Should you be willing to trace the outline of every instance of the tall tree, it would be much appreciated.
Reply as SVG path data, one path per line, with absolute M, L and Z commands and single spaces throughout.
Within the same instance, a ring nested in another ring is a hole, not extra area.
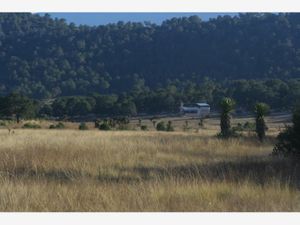
M 34 102 L 34 101 L 25 96 L 21 95 L 17 93 L 12 93 L 5 98 L 5 102 L 3 110 L 4 114 L 8 116 L 15 116 L 18 124 L 20 122 L 20 118 L 25 117 L 23 118 L 34 117 L 35 115 L 36 106 Z

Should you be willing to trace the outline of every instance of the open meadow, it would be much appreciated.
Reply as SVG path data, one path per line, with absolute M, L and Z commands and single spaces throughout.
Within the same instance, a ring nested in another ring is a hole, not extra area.
M 69 123 L 66 129 L 58 130 L 48 130 L 46 125 L 41 129 L 15 129 L 13 133 L 9 133 L 6 129 L 0 129 L 0 211 L 124 211 L 128 212 L 155 211 L 300 211 L 300 165 L 292 160 L 270 157 L 275 141 L 275 136 L 286 121 L 278 117 L 268 117 L 267 122 L 269 127 L 267 140 L 261 144 L 251 132 L 245 132 L 242 137 L 225 140 L 217 139 L 216 135 L 219 130 L 217 119 L 206 119 L 204 128 L 197 129 L 195 120 L 189 122 L 191 128 L 186 131 L 180 130 L 185 121 L 179 120 L 174 120 L 175 132 L 139 131 L 100 131 L 92 128 L 90 123 L 90 130 L 82 131 L 78 130 L 77 125 Z M 243 119 L 235 119 L 235 124 Z M 149 128 L 152 121 L 147 121 Z

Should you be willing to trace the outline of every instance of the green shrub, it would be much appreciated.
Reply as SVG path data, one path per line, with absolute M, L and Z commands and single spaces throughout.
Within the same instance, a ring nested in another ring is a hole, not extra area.
M 160 122 L 156 125 L 156 130 L 159 131 L 166 131 L 166 127 L 164 122 L 162 121 Z
M 244 123 L 243 128 L 244 130 L 251 131 L 255 131 L 255 123 L 252 123 L 247 121 L 247 122 Z
M 111 130 L 111 128 L 108 123 L 104 122 L 99 125 L 99 130 Z
M 189 122 L 190 121 L 186 120 L 183 126 L 183 131 L 187 131 L 191 128 L 189 126 Z
M 203 128 L 204 126 L 204 119 L 202 118 L 201 117 L 198 124 L 199 128 Z
M 120 125 L 116 128 L 119 130 L 134 130 L 133 127 L 128 124 L 118 124 Z
M 232 127 L 232 131 L 236 132 L 239 131 L 244 131 L 244 128 L 242 124 L 240 123 L 239 122 L 236 126 Z
M 141 130 L 145 131 L 148 130 L 147 126 L 145 125 L 141 125 Z
M 65 127 L 65 125 L 61 122 L 59 122 L 56 126 L 57 129 L 64 129 Z
M 39 129 L 42 127 L 40 125 L 32 123 L 25 123 L 22 127 L 22 128 L 27 129 Z
M 166 126 L 166 131 L 170 132 L 173 131 L 174 131 L 174 129 L 172 125 L 172 121 L 168 121 L 167 128 Z
M 89 129 L 87 125 L 85 124 L 87 123 L 82 122 L 81 124 L 80 122 L 79 129 L 80 130 L 88 130 Z
M 53 125 L 53 124 L 49 126 L 49 129 L 64 129 L 65 127 L 65 125 L 61 122 L 57 123 L 59 124 Z
M 300 157 L 300 107 L 297 107 L 293 114 L 293 125 L 289 126 L 287 126 L 285 130 L 279 133 L 277 137 L 277 142 L 273 150 L 273 155 L 285 156 L 289 156 L 297 158 L 299 161 Z
M 94 126 L 95 128 L 99 128 L 100 124 L 101 124 L 101 120 L 97 119 L 96 121 L 95 119 Z
M 217 134 L 218 139 L 219 138 L 223 138 L 225 139 L 230 138 L 234 138 L 241 137 L 241 133 L 240 135 L 234 128 L 232 128 L 228 131 L 227 132 L 225 136 L 224 133 L 220 132 Z

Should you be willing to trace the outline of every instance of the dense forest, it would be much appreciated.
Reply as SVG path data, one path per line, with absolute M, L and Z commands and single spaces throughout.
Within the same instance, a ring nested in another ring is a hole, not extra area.
M 49 15 L 1 13 L 0 18 L 0 95 L 5 96 L 13 92 L 17 92 L 28 97 L 53 104 L 41 104 L 41 112 L 53 115 L 97 113 L 102 114 L 123 114 L 176 112 L 181 101 L 188 102 L 208 101 L 214 107 L 223 96 L 233 97 L 242 108 L 250 110 L 257 101 L 267 102 L 274 109 L 289 109 L 300 96 L 300 14 L 240 14 L 234 17 L 223 16 L 203 22 L 198 16 L 175 18 L 165 21 L 160 25 L 147 22 L 141 23 L 122 22 L 98 26 L 77 26 L 62 19 L 54 19 Z

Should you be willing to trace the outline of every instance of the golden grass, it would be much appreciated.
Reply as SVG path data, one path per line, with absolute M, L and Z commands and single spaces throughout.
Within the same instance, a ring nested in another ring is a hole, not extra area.
M 88 131 L 68 130 L 31 130 L 17 129 L 14 134 L 10 134 L 5 130 L 0 130 L 0 211 L 296 211 L 300 211 L 299 172 L 299 167 L 297 163 L 282 159 L 276 159 L 269 156 L 272 150 L 274 138 L 270 137 L 264 144 L 260 144 L 253 136 L 225 141 L 215 138 L 216 130 L 202 130 L 198 133 L 168 132 L 114 131 L 108 132 L 93 130 Z

